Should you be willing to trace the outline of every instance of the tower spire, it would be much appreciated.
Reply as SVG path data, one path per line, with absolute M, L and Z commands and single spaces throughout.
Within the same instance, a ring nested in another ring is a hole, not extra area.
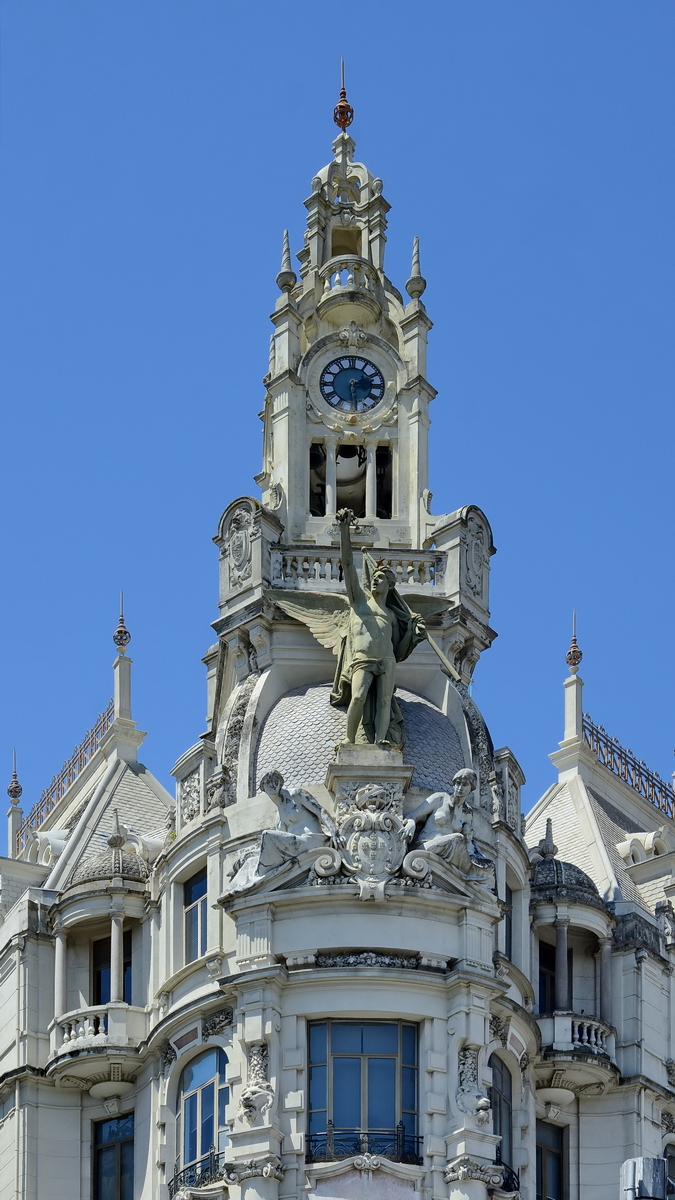
M 334 120 L 344 133 L 352 122 L 354 117 L 354 111 L 347 99 L 344 78 L 344 59 L 341 57 L 341 85 L 339 101 L 334 110 Z
M 583 659 L 583 654 L 577 644 L 576 631 L 576 610 L 573 610 L 572 635 L 570 648 L 566 655 L 566 661 L 570 670 L 570 674 L 577 675 L 579 665 Z
M 427 287 L 426 280 L 422 277 L 420 267 L 419 242 L 419 237 L 415 235 L 413 242 L 411 276 L 406 283 L 406 290 L 412 299 L 419 299 Z
M 13 753 L 13 768 L 12 777 L 7 789 L 7 792 L 13 805 L 17 805 L 22 793 L 22 788 L 18 780 L 16 766 L 16 751 L 14 748 Z
M 119 654 L 125 654 L 128 645 L 131 639 L 131 635 L 125 625 L 123 609 L 123 592 L 121 589 L 120 594 L 120 614 L 118 626 L 113 636 L 113 641 L 118 650 Z
M 297 282 L 297 277 L 291 266 L 291 255 L 290 248 L 289 231 L 285 229 L 283 237 L 281 268 L 276 277 L 276 283 L 282 292 L 290 292 L 295 286 Z

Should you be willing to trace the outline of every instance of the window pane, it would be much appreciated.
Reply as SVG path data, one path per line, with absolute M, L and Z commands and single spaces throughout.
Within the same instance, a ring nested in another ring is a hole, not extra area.
M 327 1115 L 325 1110 L 310 1111 L 309 1118 L 309 1134 L 322 1134 L 326 1132 L 326 1127 Z
M 324 1065 L 311 1065 L 309 1071 L 309 1106 L 311 1110 L 326 1108 L 326 1089 L 327 1067 Z
M 184 892 L 184 906 L 187 907 L 206 895 L 207 887 L 207 878 L 206 869 L 205 867 L 183 884 Z
M 218 1104 L 218 1124 L 221 1129 L 226 1126 L 226 1109 L 229 1102 L 229 1087 L 220 1087 L 218 1095 L 219 1099 Z
M 545 1200 L 562 1200 L 561 1158 L 556 1152 L 549 1150 L 545 1153 L 546 1175 L 546 1183 Z
M 226 1077 L 226 1072 L 228 1059 L 225 1053 L 222 1049 L 218 1049 L 218 1069 L 220 1077 L 220 1081 L 221 1085 L 224 1084 Z
M 541 1147 L 537 1145 L 536 1150 L 536 1200 L 542 1200 L 543 1174 L 543 1153 Z
M 407 1067 L 402 1067 L 402 1109 L 408 1111 L 416 1111 L 417 1107 L 417 1072 L 415 1068 Z
M 121 1140 L 133 1136 L 134 1130 L 134 1114 L 130 1113 L 125 1115 L 96 1123 L 95 1130 L 95 1140 L 96 1144 Z
M 120 1200 L 134 1200 L 133 1193 L 133 1178 L 134 1174 L 133 1169 L 134 1145 L 133 1141 L 127 1141 L 120 1146 Z
M 394 1129 L 396 1122 L 396 1059 L 372 1058 L 368 1060 L 368 1129 L 389 1128 Z
M 216 1075 L 217 1057 L 217 1050 L 213 1049 L 203 1053 L 190 1062 L 185 1068 L 182 1074 L 182 1087 L 184 1092 L 188 1093 L 210 1081 Z
M 333 1053 L 362 1053 L 362 1031 L 363 1027 L 359 1024 L 353 1023 L 331 1022 L 331 1049 Z
M 311 1063 L 319 1063 L 326 1062 L 326 1023 L 309 1025 L 309 1057 Z
M 560 1153 L 562 1150 L 562 1142 L 563 1134 L 560 1128 L 548 1122 L 542 1121 L 536 1121 L 536 1142 L 540 1145 L 549 1147 L 556 1150 Z
M 213 1082 L 203 1087 L 200 1093 L 201 1101 L 201 1126 L 200 1149 L 201 1156 L 208 1154 L 211 1146 L 215 1144 L 214 1112 L 215 1104 L 215 1083 Z
M 377 1053 L 398 1054 L 398 1025 L 393 1023 L 374 1023 L 363 1025 L 363 1052 L 373 1054 Z
M 183 1160 L 185 1164 L 195 1161 L 197 1157 L 197 1094 L 194 1093 L 184 1101 L 184 1151 Z
M 205 897 L 199 902 L 200 924 L 200 955 L 204 957 L 207 947 L 207 920 L 206 899 Z
M 198 950 L 198 911 L 196 906 L 185 912 L 185 957 L 186 963 L 191 962 L 199 957 Z
M 116 1183 L 117 1149 L 116 1145 L 104 1146 L 96 1152 L 96 1200 L 118 1200 Z
M 417 1065 L 417 1027 L 413 1025 L 403 1025 L 402 1030 L 402 1050 L 403 1062 L 408 1065 Z
M 346 1129 L 353 1129 L 360 1128 L 361 1115 L 360 1096 L 361 1058 L 340 1058 L 333 1059 L 333 1120 L 336 1127 Z

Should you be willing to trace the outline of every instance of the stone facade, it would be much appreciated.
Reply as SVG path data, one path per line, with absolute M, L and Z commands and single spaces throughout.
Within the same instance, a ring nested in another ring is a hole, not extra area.
M 266 388 L 261 498 L 234 499 L 218 524 L 220 604 L 207 666 L 208 725 L 175 765 L 176 795 L 171 796 L 137 759 L 143 737 L 131 717 L 130 660 L 120 646 L 111 724 L 62 794 L 27 820 L 11 792 L 9 855 L 0 870 L 0 1198 L 93 1200 L 225 1200 L 485 1199 L 489 1196 L 537 1197 L 537 1147 L 549 1194 L 564 1200 L 615 1200 L 624 1158 L 661 1155 L 675 1139 L 675 1064 L 673 998 L 675 827 L 670 814 L 593 749 L 583 719 L 577 657 L 565 685 L 565 735 L 553 759 L 560 777 L 524 822 L 520 809 L 521 768 L 509 748 L 496 749 L 467 687 L 480 656 L 495 636 L 489 625 L 490 525 L 475 505 L 432 517 L 426 463 L 432 386 L 426 379 L 427 316 L 416 241 L 407 302 L 383 272 L 387 211 L 381 181 L 354 159 L 354 143 L 344 130 L 335 140 L 332 160 L 312 181 L 298 279 L 285 238 Z M 369 734 L 365 716 L 349 741 L 350 705 L 363 684 L 377 705 L 390 668 L 398 688 L 390 707 L 399 742 Z M 341 509 L 355 514 L 347 535 Z M 377 573 L 388 581 L 378 601 Z

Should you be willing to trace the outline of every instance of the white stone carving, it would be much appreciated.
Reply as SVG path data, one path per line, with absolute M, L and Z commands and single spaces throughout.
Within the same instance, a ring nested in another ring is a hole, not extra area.
M 187 823 L 199 814 L 201 797 L 200 774 L 200 768 L 196 768 L 180 782 L 180 809 L 182 822 Z
M 251 577 L 252 565 L 251 541 L 255 534 L 253 513 L 250 508 L 240 505 L 234 512 L 229 521 L 228 530 L 224 543 L 224 551 L 227 555 L 229 560 L 229 585 L 232 590 L 241 587 Z
M 453 794 L 438 792 L 431 795 L 409 815 L 409 819 L 418 827 L 417 844 L 420 849 L 437 855 L 450 865 L 454 866 L 469 878 L 484 882 L 494 870 L 494 863 L 484 856 L 474 841 L 472 809 L 468 801 L 475 789 L 477 780 L 476 772 L 469 768 L 464 768 L 456 773 L 453 779 Z M 414 867 L 423 872 L 423 861 L 421 857 Z
M 249 1049 L 248 1064 L 248 1081 L 240 1096 L 239 1103 L 239 1114 L 251 1125 L 264 1116 L 271 1106 L 274 1099 L 274 1090 L 268 1079 L 269 1050 L 265 1041 L 251 1044 Z
M 314 868 L 317 874 L 325 877 L 341 870 L 358 883 L 360 900 L 384 901 L 386 884 L 401 868 L 415 824 L 402 816 L 402 797 L 392 793 L 392 787 L 382 784 L 371 783 L 358 788 L 352 800 L 339 804 L 337 816 L 337 832 L 332 850 L 317 857 Z
M 503 1177 L 503 1171 L 500 1165 L 495 1163 L 477 1162 L 468 1155 L 462 1155 L 446 1167 L 444 1177 L 446 1183 L 461 1182 L 472 1180 L 478 1180 L 491 1187 L 500 1187 Z
M 459 1051 L 458 1059 L 459 1071 L 459 1088 L 457 1094 L 457 1103 L 460 1110 L 473 1117 L 477 1124 L 484 1125 L 488 1122 L 490 1113 L 490 1101 L 486 1094 L 480 1089 L 478 1079 L 478 1047 L 466 1047 Z
M 338 336 L 343 346 L 362 347 L 367 340 L 367 335 L 364 330 L 358 325 L 356 321 L 352 320 L 348 325 L 339 331 Z

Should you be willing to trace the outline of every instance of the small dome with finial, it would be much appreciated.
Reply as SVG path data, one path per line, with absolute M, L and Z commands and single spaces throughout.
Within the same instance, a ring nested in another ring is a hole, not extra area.
M 340 99 L 334 110 L 334 121 L 340 127 L 343 132 L 351 125 L 354 117 L 354 110 L 347 100 L 347 97 L 344 82 L 344 60 L 341 58 L 341 82 Z
M 412 299 L 419 299 L 427 287 L 426 281 L 421 274 L 420 266 L 419 243 L 419 237 L 415 236 L 413 242 L 411 276 L 406 283 L 406 290 Z
M 107 840 L 107 850 L 85 858 L 74 871 L 69 881 L 69 887 L 86 882 L 106 881 L 116 877 L 143 884 L 149 875 L 149 869 L 146 863 L 137 853 L 123 850 L 124 837 L 120 829 L 117 809 L 113 813 L 113 829 Z
M 601 900 L 596 886 L 587 874 L 574 864 L 557 858 L 558 849 L 553 840 L 552 822 L 549 817 L 546 822 L 545 836 L 537 844 L 537 854 L 541 856 L 535 863 L 532 874 L 532 895 L 535 900 L 553 900 L 564 897 L 573 902 L 588 903 L 595 907 L 604 906 Z
M 277 285 L 282 292 L 290 292 L 295 286 L 297 282 L 297 277 L 294 271 L 292 270 L 289 234 L 288 230 L 284 230 L 281 268 L 276 277 L 276 281 Z
M 124 654 L 131 639 L 131 635 L 125 625 L 123 610 L 123 592 L 120 592 L 120 614 L 118 626 L 113 636 L 113 641 L 120 654 Z
M 13 805 L 17 804 L 22 794 L 22 788 L 18 780 L 16 769 L 16 750 L 13 753 L 13 770 L 10 784 L 8 785 L 7 792 Z

